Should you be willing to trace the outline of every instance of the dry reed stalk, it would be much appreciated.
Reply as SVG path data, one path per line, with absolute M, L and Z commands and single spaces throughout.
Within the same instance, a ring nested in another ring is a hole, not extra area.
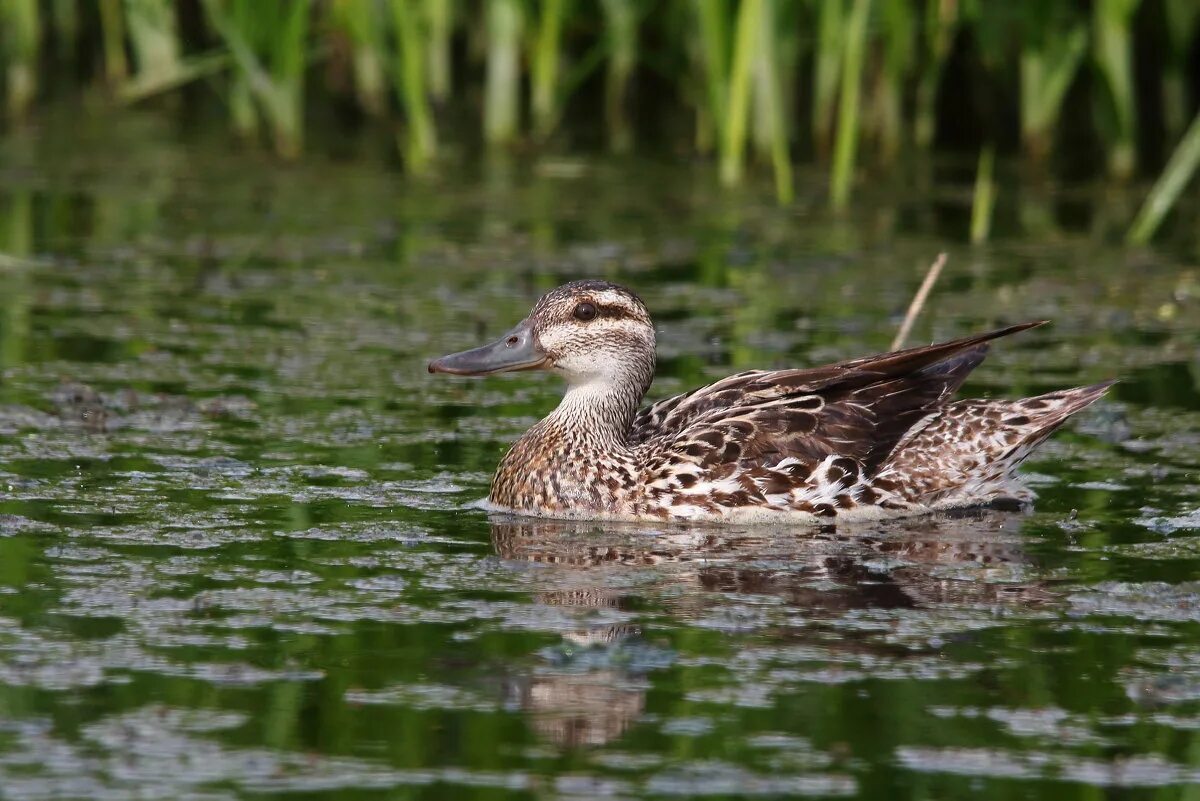
M 941 252 L 929 269 L 922 283 L 909 306 L 901 326 L 891 344 L 891 350 L 895 351 L 902 348 L 910 333 L 912 326 L 922 309 L 947 260 L 947 253 Z

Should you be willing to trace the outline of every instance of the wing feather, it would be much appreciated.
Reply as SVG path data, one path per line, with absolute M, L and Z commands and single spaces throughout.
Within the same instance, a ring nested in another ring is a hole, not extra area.
M 630 444 L 655 443 L 655 447 L 694 464 L 706 475 L 722 475 L 730 468 L 754 472 L 750 487 L 778 484 L 777 476 L 763 476 L 761 469 L 786 467 L 787 475 L 811 474 L 827 457 L 849 457 L 862 473 L 869 474 L 878 468 L 909 429 L 949 399 L 986 354 L 989 341 L 1040 325 L 1036 321 L 933 345 L 847 361 L 818 368 L 744 372 L 709 385 L 659 402 L 641 411 L 631 424 Z

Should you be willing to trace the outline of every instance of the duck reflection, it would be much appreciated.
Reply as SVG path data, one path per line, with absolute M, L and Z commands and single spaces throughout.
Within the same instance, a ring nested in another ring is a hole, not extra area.
M 532 572 L 536 603 L 559 607 L 588 607 L 598 610 L 593 623 L 564 633 L 561 645 L 546 652 L 543 666 L 512 684 L 513 701 L 530 714 L 533 728 L 560 747 L 598 746 L 616 739 L 644 714 L 648 671 L 671 663 L 669 652 L 647 641 L 632 617 L 660 610 L 673 620 L 699 619 L 726 600 L 741 598 L 799 609 L 807 622 L 831 619 L 851 610 L 1038 604 L 1053 598 L 1032 571 L 1018 532 L 1022 515 L 996 511 L 974 511 L 957 515 L 898 522 L 874 528 L 813 530 L 666 526 L 655 528 L 632 524 L 497 517 L 492 519 L 492 543 L 501 559 L 540 566 Z M 785 627 L 776 632 L 781 639 L 795 640 L 819 636 L 813 626 Z M 837 647 L 860 650 L 872 645 L 848 640 Z

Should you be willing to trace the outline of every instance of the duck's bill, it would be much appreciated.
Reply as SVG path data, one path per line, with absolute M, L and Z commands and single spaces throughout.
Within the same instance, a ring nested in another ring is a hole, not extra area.
M 443 373 L 455 375 L 479 376 L 512 371 L 537 369 L 546 366 L 547 357 L 538 343 L 528 322 L 523 322 L 492 343 L 478 348 L 444 356 L 429 363 L 428 367 L 429 373 Z

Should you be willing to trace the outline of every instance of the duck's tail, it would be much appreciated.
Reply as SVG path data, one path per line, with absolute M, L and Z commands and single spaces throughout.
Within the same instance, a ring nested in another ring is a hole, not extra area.
M 1014 401 L 966 400 L 950 403 L 927 416 L 906 433 L 885 462 L 879 474 L 895 486 L 897 494 L 907 502 L 933 508 L 1010 501 L 1025 503 L 1034 496 L 1016 480 L 1016 470 L 1032 451 L 1072 415 L 1096 401 L 1116 381 L 1111 380 L 1089 386 L 1062 390 Z

